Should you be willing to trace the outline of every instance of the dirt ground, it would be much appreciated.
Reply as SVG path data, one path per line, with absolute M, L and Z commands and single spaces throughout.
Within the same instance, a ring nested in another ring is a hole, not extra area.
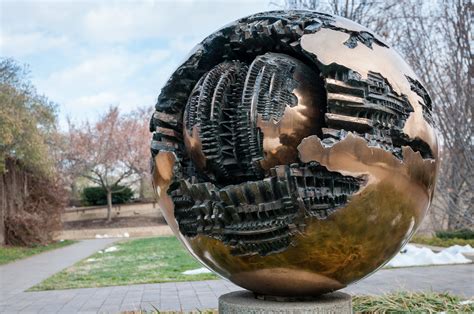
M 137 217 L 119 217 L 113 218 L 111 222 L 108 222 L 104 219 L 85 220 L 81 221 L 64 222 L 63 225 L 64 230 L 83 229 L 90 229 L 113 228 L 120 228 L 148 226 L 156 226 L 166 224 L 163 218 L 159 217 L 153 217 L 139 216 Z

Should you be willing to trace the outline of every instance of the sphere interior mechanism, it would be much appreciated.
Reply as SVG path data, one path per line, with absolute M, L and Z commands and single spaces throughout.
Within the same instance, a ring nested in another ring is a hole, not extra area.
M 252 15 L 227 26 L 207 37 L 173 74 L 161 92 L 150 125 L 152 133 L 153 179 L 160 206 L 169 225 L 193 255 L 213 271 L 241 286 L 260 294 L 280 296 L 311 296 L 337 290 L 372 273 L 395 255 L 418 227 L 431 202 L 438 160 L 438 148 L 431 115 L 431 100 L 426 90 L 408 65 L 383 40 L 360 25 L 338 17 L 310 11 L 274 11 Z
M 280 53 L 267 53 L 256 57 L 249 66 L 239 61 L 225 61 L 215 66 L 201 78 L 194 87 L 188 99 L 183 116 L 183 133 L 186 150 L 199 171 L 213 182 L 228 184 L 230 179 L 233 183 L 238 183 L 264 177 L 266 171 L 278 165 L 288 165 L 297 161 L 298 157 L 297 147 L 303 138 L 321 133 L 324 102 L 323 82 L 311 68 L 295 58 Z

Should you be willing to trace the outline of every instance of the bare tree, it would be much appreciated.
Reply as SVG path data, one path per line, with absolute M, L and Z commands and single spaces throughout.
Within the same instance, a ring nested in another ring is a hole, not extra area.
M 111 107 L 97 122 L 92 125 L 88 122 L 78 126 L 76 126 L 70 123 L 67 141 L 68 141 L 68 147 L 66 159 L 68 164 L 84 177 L 103 188 L 106 192 L 107 196 L 107 221 L 111 221 L 112 203 L 112 192 L 118 192 L 117 187 L 122 183 L 126 181 L 130 184 L 137 180 L 138 176 L 135 170 L 139 161 L 134 150 L 130 150 L 129 142 L 131 141 L 127 138 L 134 136 L 130 132 L 130 127 L 119 114 L 119 110 L 115 107 Z
M 382 36 L 387 37 L 390 30 L 388 26 L 392 17 L 388 14 L 397 2 L 393 0 L 381 1 L 355 0 L 330 0 L 326 1 L 316 0 L 285 0 L 285 7 L 293 9 L 316 10 L 326 12 L 347 18 L 373 30 Z
M 472 3 L 460 0 L 429 3 L 406 0 L 400 2 L 394 9 L 390 35 L 387 39 L 405 58 L 422 80 L 432 96 L 434 111 L 434 117 L 440 137 L 441 164 L 437 189 L 430 217 L 433 227 L 438 228 L 456 229 L 473 226 L 472 185 L 473 159 L 472 154 L 472 91 L 473 73 L 470 40 L 472 17 Z
M 123 132 L 128 135 L 123 138 L 129 158 L 127 158 L 127 165 L 139 178 L 139 195 L 140 199 L 144 199 L 146 186 L 151 185 L 150 164 L 150 152 L 149 147 L 150 143 L 149 134 L 149 117 L 153 111 L 153 107 L 141 107 L 133 111 L 124 117 L 122 125 Z
M 433 213 L 434 222 L 440 227 L 446 222 L 448 229 L 456 229 L 464 227 L 473 227 L 473 197 L 472 186 L 473 160 L 472 143 L 473 139 L 472 116 L 472 93 L 473 75 L 471 41 L 472 2 L 458 0 L 439 2 L 437 6 L 423 6 L 417 3 L 409 1 L 399 9 L 406 22 L 400 25 L 400 31 L 406 39 L 399 42 L 398 49 L 405 55 L 429 90 L 434 102 L 437 126 L 441 136 L 441 165 Z
M 474 81 L 472 64 L 471 31 L 473 6 L 471 1 L 461 0 L 427 2 L 411 0 L 384 1 L 340 0 L 321 1 L 317 0 L 285 0 L 287 8 L 296 9 L 310 9 L 324 11 L 346 17 L 366 26 L 383 36 L 389 44 L 401 53 L 424 83 L 433 99 L 434 119 L 440 132 L 441 164 L 431 218 L 434 227 L 454 229 L 473 226 L 473 204 L 472 181 L 473 161 L 472 146 L 473 142 L 472 113 L 472 85 Z

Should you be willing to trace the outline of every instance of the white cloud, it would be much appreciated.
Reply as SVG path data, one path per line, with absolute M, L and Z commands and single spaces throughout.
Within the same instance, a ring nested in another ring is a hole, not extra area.
M 89 10 L 83 19 L 83 27 L 89 39 L 97 41 L 116 42 L 127 42 L 135 39 L 154 38 L 198 37 L 202 40 L 207 35 L 238 18 L 260 11 L 268 10 L 268 3 L 263 1 L 156 1 L 149 1 L 138 5 L 134 2 L 115 2 L 104 4 Z
M 150 105 L 154 104 L 154 100 L 155 96 L 150 94 L 138 94 L 132 91 L 124 91 L 120 92 L 114 91 L 105 91 L 97 94 L 84 96 L 70 100 L 67 104 L 67 106 L 70 111 L 83 110 L 101 110 L 110 106 L 117 106 L 126 111 L 130 110 L 139 106 Z
M 132 88 L 136 88 L 134 82 L 143 78 L 141 71 L 156 68 L 158 72 L 162 63 L 167 62 L 171 53 L 168 50 L 158 49 L 144 52 L 132 53 L 125 51 L 116 51 L 108 54 L 104 53 L 86 58 L 79 63 L 52 73 L 45 79 L 39 82 L 39 87 L 51 96 L 58 94 L 68 94 L 72 96 L 78 95 L 89 92 L 98 93 L 105 90 L 113 89 Z
M 144 5 L 139 6 L 135 5 L 126 4 L 119 6 L 104 6 L 90 11 L 83 17 L 83 25 L 86 32 L 91 38 L 97 41 L 116 42 L 126 42 L 132 39 L 151 36 L 153 32 L 150 29 L 154 22 L 152 10 L 145 8 Z
M 75 108 L 82 110 L 87 110 L 92 109 L 103 108 L 104 106 L 115 105 L 119 104 L 119 96 L 113 93 L 109 92 L 102 92 L 97 94 L 93 95 L 82 96 L 75 99 L 73 99 L 68 102 L 68 106 L 70 109 Z
M 59 121 L 59 127 L 64 130 L 67 130 L 68 126 L 67 121 L 68 119 L 74 123 L 76 123 L 87 120 L 90 121 L 94 121 L 111 106 L 117 106 L 121 112 L 127 113 L 139 107 L 148 106 L 154 106 L 156 99 L 155 93 L 151 93 L 122 90 L 109 90 L 94 94 L 80 96 L 76 98 L 69 98 L 67 102 L 62 103 L 61 112 L 61 117 Z
M 65 36 L 48 35 L 40 32 L 9 34 L 2 32 L 0 35 L 0 51 L 2 55 L 9 56 L 21 57 L 32 54 L 36 54 L 53 49 L 63 49 L 72 45 L 71 41 Z
M 127 56 L 111 54 L 112 55 L 101 55 L 97 56 L 92 59 L 86 60 L 79 64 L 55 73 L 52 73 L 48 79 L 49 83 L 56 88 L 72 87 L 74 89 L 99 89 L 106 86 L 110 86 L 122 82 L 128 78 L 137 70 L 137 66 L 132 60 L 128 60 Z
M 160 63 L 164 61 L 172 55 L 172 51 L 169 50 L 159 49 L 149 53 L 146 60 L 146 63 Z

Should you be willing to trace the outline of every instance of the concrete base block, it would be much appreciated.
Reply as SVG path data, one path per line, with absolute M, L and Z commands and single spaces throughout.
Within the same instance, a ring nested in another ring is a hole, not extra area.
M 251 292 L 247 291 L 236 291 L 221 296 L 219 299 L 219 313 L 226 314 L 235 314 L 248 313 L 257 314 L 264 313 L 281 314 L 285 313 L 298 314 L 314 313 L 323 314 L 329 313 L 336 314 L 348 314 L 352 313 L 351 295 L 340 292 L 334 292 L 309 299 L 307 298 L 303 300 L 281 301 L 285 298 L 270 299 L 268 298 L 264 299 L 258 298 Z

